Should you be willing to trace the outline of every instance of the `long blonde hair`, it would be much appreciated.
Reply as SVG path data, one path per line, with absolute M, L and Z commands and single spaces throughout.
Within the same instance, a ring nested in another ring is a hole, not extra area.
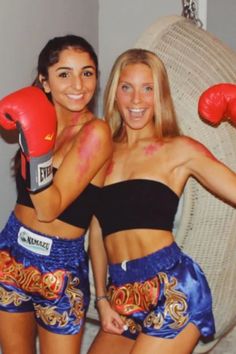
M 118 110 L 116 102 L 116 94 L 120 76 L 123 69 L 128 65 L 141 63 L 147 65 L 152 70 L 154 85 L 154 98 L 155 96 L 154 118 L 157 136 L 158 138 L 178 136 L 180 133 L 177 122 L 176 115 L 171 95 L 167 72 L 163 63 L 159 57 L 153 52 L 143 49 L 129 49 L 120 55 L 116 60 L 112 68 L 106 87 L 104 95 L 104 115 L 111 128 L 115 140 L 120 140 L 123 136 L 124 132 L 122 124 L 122 118 Z

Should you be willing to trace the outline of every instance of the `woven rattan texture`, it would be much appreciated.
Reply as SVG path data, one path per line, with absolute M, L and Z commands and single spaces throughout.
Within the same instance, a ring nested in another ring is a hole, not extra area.
M 236 128 L 225 122 L 216 128 L 208 125 L 199 118 L 197 110 L 198 98 L 205 89 L 214 84 L 224 82 L 236 83 L 236 53 L 227 47 L 210 33 L 197 27 L 193 23 L 181 16 L 172 16 L 160 19 L 145 32 L 136 43 L 135 47 L 145 48 L 153 51 L 158 54 L 165 64 L 168 72 L 171 89 L 177 113 L 179 124 L 183 133 L 197 139 L 208 147 L 216 157 L 236 171 Z M 216 340 L 223 335 L 236 324 L 236 308 L 235 304 L 236 286 L 236 210 L 232 207 L 221 201 L 207 191 L 197 182 L 191 179 L 186 186 L 183 199 L 183 205 L 177 225 L 176 240 L 183 250 L 199 262 L 207 276 L 213 295 L 213 305 L 216 324 Z M 212 343 L 205 345 L 199 344 L 195 352 L 204 352 L 211 347 Z

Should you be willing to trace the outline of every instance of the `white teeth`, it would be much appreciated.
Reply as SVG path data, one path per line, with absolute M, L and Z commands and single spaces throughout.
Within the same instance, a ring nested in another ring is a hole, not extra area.
M 129 109 L 130 114 L 133 118 L 134 119 L 138 119 L 142 118 L 145 112 L 145 109 L 137 108 L 132 108 L 134 109 Z
M 80 99 L 83 97 L 83 94 L 79 94 L 75 95 L 76 94 L 71 94 L 66 96 L 68 96 L 68 98 L 73 99 L 75 100 Z
M 130 109 L 130 112 L 137 113 L 141 113 L 145 110 L 144 109 L 140 109 L 136 108 L 137 109 Z

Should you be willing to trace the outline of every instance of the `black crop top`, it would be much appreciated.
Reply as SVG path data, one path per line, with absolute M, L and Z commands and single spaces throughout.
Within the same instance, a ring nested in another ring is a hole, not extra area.
M 74 226 L 86 229 L 88 228 L 94 211 L 95 206 L 98 202 L 99 195 L 101 190 L 101 188 L 94 185 L 90 183 L 80 195 L 56 218 L 64 222 Z M 17 198 L 17 203 L 26 206 L 33 208 L 33 204 L 30 197 L 29 193 L 26 188 L 24 180 L 21 175 L 19 170 L 16 176 Z M 57 170 L 53 167 L 53 173 L 55 174 Z
M 174 220 L 178 205 L 179 197 L 169 187 L 162 183 L 153 180 L 141 179 L 133 179 L 131 180 L 123 181 L 108 185 L 103 187 L 100 194 L 99 202 L 96 209 L 96 216 L 99 221 L 102 231 L 104 237 L 110 234 L 120 231 L 130 229 L 156 229 L 172 231 Z

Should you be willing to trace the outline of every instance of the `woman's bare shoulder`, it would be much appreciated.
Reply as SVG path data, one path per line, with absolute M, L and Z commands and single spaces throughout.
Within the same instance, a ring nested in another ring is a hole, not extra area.
M 85 134 L 90 134 L 99 136 L 104 137 L 102 136 L 109 135 L 107 136 L 111 137 L 111 131 L 109 126 L 106 121 L 102 118 L 101 118 L 94 116 L 93 117 L 93 118 L 84 125 L 83 130 L 87 133 Z
M 182 135 L 182 136 L 175 137 L 171 139 L 171 142 L 174 147 L 185 148 L 196 150 L 203 149 L 203 150 L 206 149 L 207 151 L 207 147 L 205 147 L 205 145 L 199 141 L 189 136 Z
M 86 148 L 93 154 L 97 156 L 101 155 L 101 158 L 108 156 L 112 153 L 113 148 L 111 132 L 109 126 L 106 122 L 99 118 L 94 117 L 86 123 L 79 132 L 76 138 L 74 143 L 74 147 L 80 150 Z
M 184 136 L 175 137 L 172 142 L 174 151 L 178 154 L 183 157 L 190 158 L 194 158 L 203 156 L 208 157 L 215 159 L 213 155 L 205 145 L 199 141 L 191 137 L 182 135 Z

